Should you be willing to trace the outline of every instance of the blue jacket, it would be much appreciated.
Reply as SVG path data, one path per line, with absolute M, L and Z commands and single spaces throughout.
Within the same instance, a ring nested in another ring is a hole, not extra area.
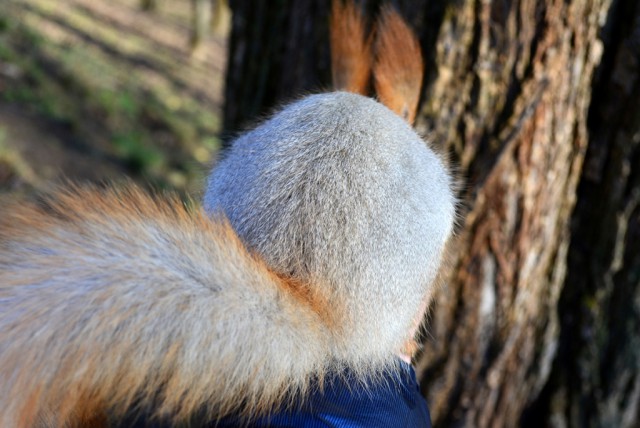
M 225 428 L 246 426 L 255 427 L 298 427 L 321 428 L 356 428 L 396 427 L 431 428 L 430 416 L 425 399 L 421 395 L 414 370 L 410 365 L 402 362 L 399 371 L 385 374 L 379 381 L 364 386 L 354 381 L 354 377 L 349 371 L 326 380 L 323 391 L 317 389 L 301 403 L 294 404 L 293 410 L 277 412 L 271 415 L 247 422 L 237 417 L 227 417 L 215 423 L 196 424 L 191 426 L 201 426 L 209 428 Z M 168 428 L 168 425 L 148 423 L 140 420 L 126 426 L 140 428 Z

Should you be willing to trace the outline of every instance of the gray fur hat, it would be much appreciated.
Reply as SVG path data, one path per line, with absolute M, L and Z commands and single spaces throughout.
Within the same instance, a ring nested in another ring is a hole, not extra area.
M 211 214 L 222 211 L 248 247 L 261 255 L 275 272 L 298 279 L 310 287 L 322 287 L 332 303 L 346 307 L 343 315 L 344 327 L 352 330 L 350 347 L 361 345 L 365 350 L 368 341 L 397 342 L 400 346 L 416 317 L 421 303 L 430 292 L 441 260 L 444 245 L 451 233 L 455 215 L 455 200 L 452 189 L 452 180 L 441 160 L 404 120 L 373 99 L 345 92 L 336 92 L 308 96 L 290 105 L 259 126 L 238 138 L 210 175 L 204 201 L 205 209 Z

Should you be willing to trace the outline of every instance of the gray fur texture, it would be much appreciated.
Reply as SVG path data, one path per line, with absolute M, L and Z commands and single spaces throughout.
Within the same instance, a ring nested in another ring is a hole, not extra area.
M 204 200 L 205 209 L 211 214 L 223 211 L 245 244 L 264 258 L 269 266 L 281 275 L 294 277 L 325 295 L 334 307 L 344 307 L 341 320 L 342 334 L 335 338 L 335 356 L 339 359 L 371 361 L 389 358 L 389 352 L 402 346 L 420 309 L 421 303 L 429 294 L 441 260 L 444 245 L 452 230 L 455 208 L 451 177 L 438 157 L 404 120 L 373 99 L 349 93 L 336 92 L 309 96 L 290 105 L 260 126 L 238 138 L 210 176 Z

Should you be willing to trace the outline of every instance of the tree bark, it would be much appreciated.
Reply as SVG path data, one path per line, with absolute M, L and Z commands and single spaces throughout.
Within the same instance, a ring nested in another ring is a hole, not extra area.
M 495 3 L 467 1 L 454 4 L 445 16 L 436 47 L 438 76 L 427 92 L 424 113 L 432 127 L 434 140 L 444 142 L 466 178 L 470 207 L 461 232 L 456 261 L 446 288 L 438 295 L 430 330 L 432 337 L 420 362 L 424 375 L 424 385 L 436 424 L 444 426 L 517 426 L 527 405 L 536 398 L 547 381 L 558 344 L 559 322 L 556 309 L 565 278 L 567 253 L 570 240 L 569 223 L 588 139 L 587 118 L 593 72 L 600 60 L 603 45 L 598 38 L 599 25 L 609 6 L 608 1 L 520 1 Z
M 527 412 L 534 426 L 539 426 L 534 416 L 543 415 L 560 426 L 635 427 L 639 426 L 640 386 L 640 69 L 640 5 L 634 0 L 615 1 L 609 12 L 603 34 L 605 46 L 603 60 L 594 81 L 588 123 L 590 139 L 572 220 L 567 275 L 558 309 L 561 322 L 558 357 L 555 361 L 548 385 Z
M 226 79 L 224 119 L 223 127 L 227 133 L 239 131 L 252 120 L 266 113 L 277 104 L 288 100 L 292 97 L 327 84 L 330 77 L 328 26 L 329 6 L 327 1 L 311 0 L 295 0 L 262 1 L 239 0 L 230 2 L 232 13 L 232 29 L 229 46 L 228 70 Z
M 516 0 L 509 2 L 460 0 L 444 2 L 426 1 L 394 2 L 419 34 L 428 66 L 418 127 L 427 131 L 435 145 L 448 153 L 463 182 L 463 217 L 446 284 L 436 295 L 424 351 L 417 364 L 436 426 L 632 426 L 640 403 L 640 113 L 640 52 L 640 7 L 632 0 Z M 299 93 L 329 86 L 327 2 L 305 0 L 297 3 L 235 2 L 229 66 L 225 127 L 229 130 Z M 363 1 L 363 7 L 373 15 L 380 1 Z
M 213 6 L 212 0 L 191 0 L 191 22 L 190 47 L 193 51 L 200 47 L 211 27 Z

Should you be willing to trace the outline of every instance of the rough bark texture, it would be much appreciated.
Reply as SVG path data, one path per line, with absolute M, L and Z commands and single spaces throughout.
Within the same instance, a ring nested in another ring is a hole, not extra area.
M 590 138 L 572 222 L 567 275 L 558 309 L 562 328 L 559 343 L 559 350 L 548 385 L 527 413 L 532 426 L 540 426 L 537 415 L 543 415 L 557 426 L 639 427 L 640 384 L 640 5 L 634 0 L 616 1 L 610 9 L 603 35 L 605 46 L 603 59 L 594 82 L 588 123 Z
M 520 1 L 495 3 L 466 1 L 451 7 L 443 22 L 437 45 L 438 77 L 426 96 L 425 113 L 432 121 L 433 138 L 450 148 L 468 181 L 470 206 L 460 238 L 455 267 L 447 285 L 438 296 L 430 330 L 432 335 L 420 364 L 424 369 L 425 389 L 436 423 L 445 426 L 516 426 L 526 405 L 537 396 L 547 380 L 556 351 L 559 326 L 556 310 L 565 275 L 569 237 L 569 221 L 588 138 L 587 117 L 593 72 L 603 51 L 597 34 L 608 7 L 607 1 Z
M 438 293 L 428 326 L 428 337 L 418 367 L 436 426 L 634 426 L 640 404 L 640 207 L 640 8 L 635 0 L 603 0 L 426 1 L 394 2 L 419 33 L 428 63 L 419 128 L 428 131 L 431 139 L 449 153 L 464 182 L 463 199 L 465 210 L 446 286 Z M 307 0 L 299 2 L 235 2 L 227 89 L 226 128 L 230 130 L 292 96 L 328 85 L 327 1 Z M 380 1 L 364 1 L 365 8 L 373 14 Z

